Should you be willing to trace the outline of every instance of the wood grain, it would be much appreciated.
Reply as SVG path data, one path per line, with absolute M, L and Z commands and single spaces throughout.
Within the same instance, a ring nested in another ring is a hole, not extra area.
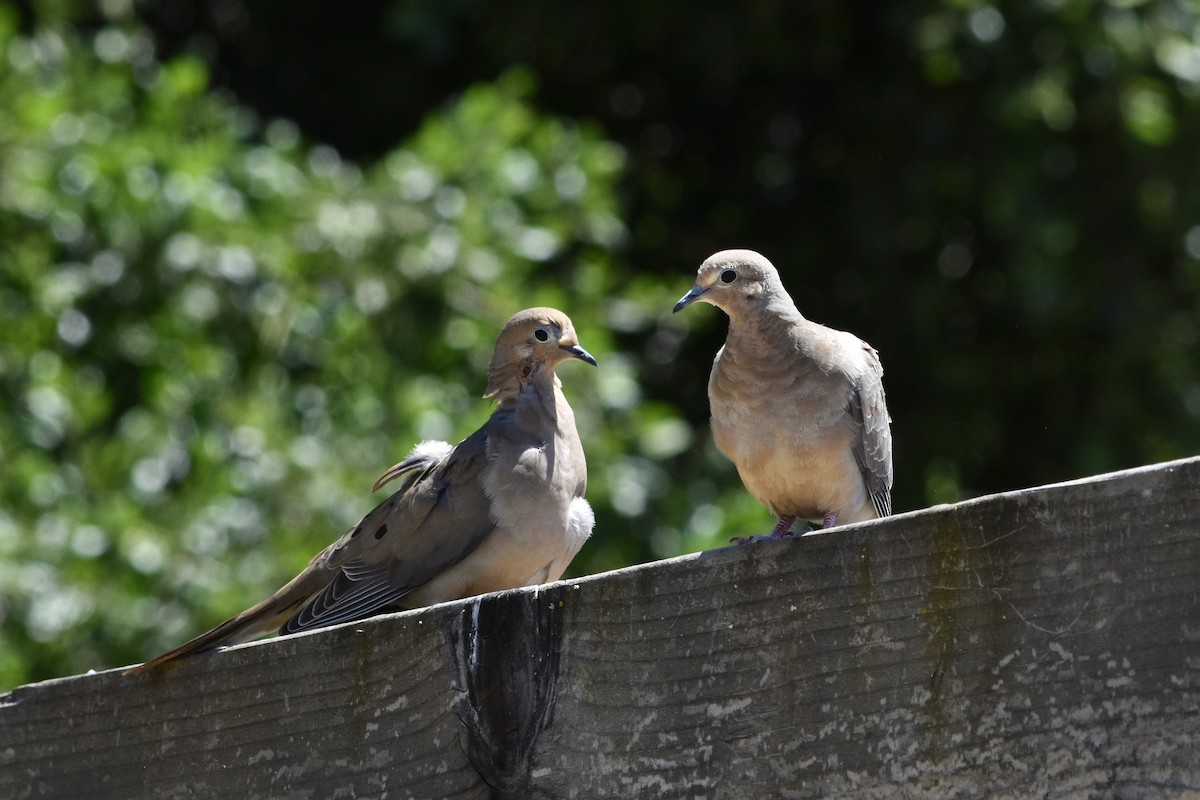
M 1196 798 L 1200 792 L 1200 458 L 995 496 L 790 540 L 731 547 L 577 580 L 393 615 L 192 658 L 161 674 L 124 678 L 116 670 L 25 686 L 0 697 L 0 798 L 483 798 L 487 797 L 852 798 Z

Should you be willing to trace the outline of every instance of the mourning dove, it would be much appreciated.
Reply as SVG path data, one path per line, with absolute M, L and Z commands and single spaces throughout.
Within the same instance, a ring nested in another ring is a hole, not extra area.
M 313 558 L 298 576 L 265 600 L 172 651 L 126 672 L 148 669 L 182 656 L 248 640 L 274 630 L 287 634 L 363 618 L 385 610 L 418 607 L 488 592 L 557 580 L 593 530 L 594 513 L 585 499 L 586 463 L 572 413 L 554 368 L 569 358 L 596 365 L 595 359 L 579 345 L 572 323 L 562 311 L 535 307 L 514 315 L 500 332 L 489 368 L 487 396 L 499 404 L 484 426 L 454 447 L 441 441 L 425 441 L 380 477 L 373 489 L 402 478 L 400 487 L 343 536 Z
M 708 302 L 729 315 L 728 337 L 714 360 L 709 386 L 712 431 L 719 450 L 734 463 L 747 490 L 779 518 L 772 536 L 786 535 L 796 518 L 822 522 L 824 527 L 873 519 L 891 514 L 890 492 L 893 479 L 890 425 L 882 383 L 883 370 L 876 351 L 853 334 L 828 328 L 803 317 L 786 291 L 774 266 L 757 251 L 726 249 L 711 256 L 700 267 L 695 285 L 674 307 L 675 313 L 697 301 Z

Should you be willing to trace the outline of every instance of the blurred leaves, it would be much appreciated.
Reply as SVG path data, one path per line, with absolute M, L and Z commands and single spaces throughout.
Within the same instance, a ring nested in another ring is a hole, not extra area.
M 205 66 L 185 56 L 161 64 L 137 27 L 104 27 L 89 36 L 51 27 L 20 36 L 8 18 L 0 29 L 0 48 L 10 64 L 0 80 L 0 195 L 0 296 L 5 322 L 0 337 L 0 378 L 7 411 L 0 420 L 0 454 L 5 464 L 0 521 L 0 682 L 5 684 L 142 659 L 272 591 L 379 500 L 365 493 L 373 478 L 421 438 L 462 438 L 491 412 L 480 396 L 493 340 L 505 318 L 522 307 L 544 304 L 566 308 L 611 379 L 567 366 L 563 376 L 589 442 L 616 423 L 635 448 L 614 439 L 590 450 L 594 464 L 617 463 L 592 477 L 602 532 L 576 569 L 619 566 L 648 551 L 607 540 L 620 519 L 641 516 L 669 484 L 653 457 L 678 454 L 691 442 L 691 430 L 669 406 L 639 406 L 631 357 L 614 352 L 605 305 L 582 300 L 615 295 L 620 276 L 609 255 L 626 237 L 614 193 L 624 153 L 589 127 L 545 117 L 528 104 L 534 78 L 519 70 L 470 90 L 430 118 L 409 141 L 366 170 L 344 161 L 330 147 L 308 145 L 288 121 L 265 122 L 208 90 Z M 625 331 L 643 331 L 668 303 L 653 309 L 629 294 L 611 312 Z

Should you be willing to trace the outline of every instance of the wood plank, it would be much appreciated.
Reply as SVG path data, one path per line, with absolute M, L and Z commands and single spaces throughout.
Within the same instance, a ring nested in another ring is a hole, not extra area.
M 1200 458 L 987 498 L 785 541 L 731 547 L 577 580 L 384 617 L 197 657 L 157 676 L 126 678 L 112 671 L 23 686 L 0 698 L 0 798 L 616 797 L 1195 798 L 1200 787 Z

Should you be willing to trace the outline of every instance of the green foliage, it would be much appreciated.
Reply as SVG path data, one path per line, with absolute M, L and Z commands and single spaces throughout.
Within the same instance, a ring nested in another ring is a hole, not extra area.
M 693 434 L 670 406 L 639 406 L 634 357 L 615 351 L 610 329 L 616 319 L 629 331 L 668 311 L 674 290 L 626 292 L 609 254 L 624 238 L 614 186 L 623 166 L 623 152 L 587 127 L 545 117 L 528 104 L 533 78 L 520 70 L 471 89 L 428 120 L 409 142 L 364 171 L 326 147 L 310 145 L 284 120 L 265 123 L 208 89 L 206 67 L 190 57 L 158 63 L 142 30 L 107 26 L 88 36 L 49 27 L 23 37 L 7 19 L 0 28 L 0 52 L 9 61 L 0 84 L 0 225 L 3 259 L 0 269 L 0 387 L 7 411 L 0 420 L 0 617 L 0 684 L 141 660 L 266 595 L 374 505 L 366 487 L 420 438 L 462 438 L 491 412 L 480 396 L 493 339 L 507 316 L 528 305 L 559 305 L 573 315 L 586 345 L 602 360 L 602 373 L 568 365 L 562 371 L 593 461 L 592 497 L 601 518 L 598 535 L 574 569 L 588 571 L 646 557 L 650 545 L 614 536 L 667 490 L 666 475 L 654 459 L 679 454 Z M 681 543 L 674 534 L 654 552 L 673 553 Z

